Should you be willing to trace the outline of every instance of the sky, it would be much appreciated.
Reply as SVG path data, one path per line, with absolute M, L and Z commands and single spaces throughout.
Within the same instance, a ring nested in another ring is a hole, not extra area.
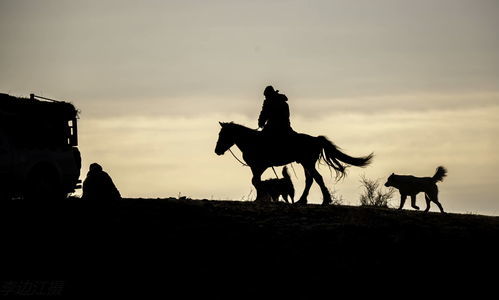
M 242 166 L 229 154 L 219 157 L 214 152 L 220 121 L 233 121 L 255 129 L 265 86 L 271 85 L 288 96 L 293 129 L 313 135 L 325 135 L 351 155 L 376 154 L 372 165 L 363 169 L 351 168 L 345 180 L 336 183 L 325 166 L 320 169 L 330 190 L 342 196 L 345 204 L 358 205 L 361 191 L 360 175 L 383 181 L 392 173 L 431 177 L 440 164 L 448 168 L 449 175 L 439 186 L 442 205 L 449 212 L 499 215 L 498 143 L 499 127 L 499 2 L 495 0 L 347 1 L 322 0 L 312 1 L 106 1 L 0 0 L 0 92 L 18 96 L 38 95 L 70 101 L 80 110 L 79 133 L 83 180 L 91 162 L 99 162 L 112 177 L 124 197 L 183 197 L 246 201 L 254 198 L 250 170 Z M 294 164 L 293 182 L 299 196 L 303 188 L 304 175 L 300 165 Z M 314 184 L 309 200 L 313 204 L 322 202 L 318 186 Z M 267 171 L 263 178 L 272 178 L 272 171 Z M 391 205 L 399 205 L 397 195 Z M 424 207 L 423 195 L 417 202 Z

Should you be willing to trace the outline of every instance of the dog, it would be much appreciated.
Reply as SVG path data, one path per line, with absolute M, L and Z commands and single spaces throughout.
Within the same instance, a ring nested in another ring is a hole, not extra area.
M 430 202 L 433 201 L 438 207 L 442 213 L 445 213 L 441 204 L 438 199 L 438 188 L 436 184 L 439 181 L 443 181 L 443 179 L 447 174 L 447 169 L 440 165 L 436 170 L 436 173 L 431 177 L 418 177 L 407 175 L 397 175 L 393 173 L 389 176 L 387 181 L 385 184 L 386 187 L 393 187 L 399 190 L 401 197 L 400 205 L 398 209 L 400 210 L 404 205 L 407 196 L 411 196 L 411 206 L 415 209 L 419 210 L 419 208 L 416 204 L 416 195 L 421 192 L 425 192 L 426 206 L 424 212 L 428 212 L 430 206 Z
M 279 196 L 282 196 L 286 203 L 289 203 L 288 197 L 290 198 L 292 203 L 294 204 L 294 193 L 295 195 L 294 187 L 286 167 L 284 167 L 282 172 L 283 179 L 269 179 L 261 182 L 261 191 L 266 194 L 270 197 L 272 202 L 279 202 Z

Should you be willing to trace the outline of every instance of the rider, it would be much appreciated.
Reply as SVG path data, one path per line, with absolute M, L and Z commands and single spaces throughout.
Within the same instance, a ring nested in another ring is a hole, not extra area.
M 258 127 L 262 129 L 263 134 L 271 136 L 286 136 L 294 132 L 290 124 L 290 116 L 289 107 L 287 103 L 288 98 L 284 94 L 280 94 L 278 90 L 274 90 L 273 86 L 267 86 L 264 91 L 265 99 L 258 120 Z

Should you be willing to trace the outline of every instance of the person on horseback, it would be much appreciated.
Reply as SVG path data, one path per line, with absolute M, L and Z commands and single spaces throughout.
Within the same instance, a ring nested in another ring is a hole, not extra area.
M 267 136 L 286 136 L 294 133 L 293 129 L 291 128 L 289 107 L 287 103 L 288 98 L 284 94 L 280 94 L 278 90 L 274 90 L 273 86 L 267 86 L 264 91 L 265 100 L 264 100 L 258 120 L 258 128 L 262 128 L 262 133 Z

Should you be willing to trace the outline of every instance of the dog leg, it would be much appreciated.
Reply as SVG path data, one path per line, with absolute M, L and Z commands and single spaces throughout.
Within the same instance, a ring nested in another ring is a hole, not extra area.
M 416 195 L 411 195 L 411 205 L 414 209 L 419 210 L 419 208 L 416 204 Z
M 424 212 L 428 212 L 430 208 L 430 202 L 431 200 L 428 194 L 426 193 L 425 192 L 426 207 L 424 211 Z
M 403 207 L 405 203 L 407 195 L 402 195 L 401 193 L 401 198 L 400 205 L 398 209 L 399 210 L 401 210 Z
M 279 202 L 280 194 L 281 193 L 277 192 L 275 194 L 275 199 L 274 200 L 275 202 Z
M 439 208 L 441 212 L 441 213 L 445 213 L 445 212 L 441 204 L 438 199 L 438 195 L 439 194 L 435 193 L 432 199 L 434 203 L 435 202 Z

